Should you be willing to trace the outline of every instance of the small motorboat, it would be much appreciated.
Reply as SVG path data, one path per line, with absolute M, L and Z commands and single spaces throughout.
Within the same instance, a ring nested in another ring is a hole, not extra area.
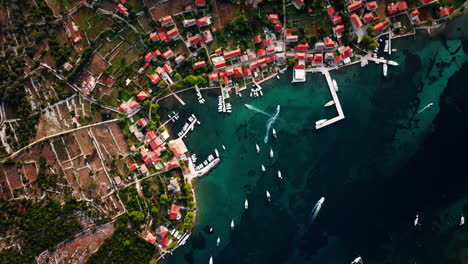
M 209 232 L 212 233 L 213 231 L 213 227 L 210 227 Z
M 212 256 L 210 256 L 209 263 L 209 264 L 213 264 L 213 260 Z
M 326 122 L 328 120 L 326 119 L 320 119 L 322 120 L 316 121 L 316 125 L 320 125 Z
M 419 215 L 416 215 L 416 217 L 414 221 L 414 226 L 416 226 L 420 225 L 419 220 Z
M 273 128 L 272 131 L 274 137 L 277 138 L 276 130 Z
M 333 79 L 332 81 L 335 91 L 338 91 L 338 86 L 336 80 Z
M 331 106 L 335 104 L 334 100 L 332 100 L 330 101 L 323 106 L 326 107 Z
M 268 190 L 266 190 L 266 196 L 269 202 L 271 201 L 271 196 Z
M 274 157 L 274 153 L 272 149 L 270 149 L 270 157 L 273 158 Z
M 215 149 L 215 153 L 217 157 L 219 157 L 219 153 L 217 149 Z
M 280 79 L 279 75 L 276 75 L 276 78 L 279 79 Z
M 388 60 L 387 63 L 392 66 L 398 66 L 399 64 L 398 63 L 394 61 Z
M 231 223 L 230 227 L 231 225 L 231 229 L 234 229 L 234 221 L 232 219 Z
M 266 170 L 264 165 L 262 163 L 261 168 L 264 173 L 265 171 Z
M 464 225 L 465 221 L 463 214 L 460 219 L 460 221 L 459 226 L 460 226 Z
M 220 237 L 218 237 L 217 240 L 217 246 L 219 246 L 220 242 Z
M 223 150 L 226 150 L 226 148 L 223 144 L 222 146 Z
M 358 257 L 351 262 L 351 264 L 363 264 L 362 258 L 360 256 Z
M 387 64 L 383 64 L 383 74 L 385 78 L 387 75 L 388 69 L 388 65 Z
M 256 146 L 256 150 L 258 154 L 260 150 L 260 148 L 258 144 L 257 143 Z
M 283 179 L 282 176 L 281 171 L 278 170 L 278 177 L 279 179 Z
M 245 209 L 248 209 L 248 201 L 246 198 L 244 205 Z

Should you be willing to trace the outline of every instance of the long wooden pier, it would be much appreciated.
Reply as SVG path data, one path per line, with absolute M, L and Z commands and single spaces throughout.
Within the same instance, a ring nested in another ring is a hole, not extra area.
M 315 126 L 317 130 L 341 120 L 345 118 L 341 105 L 335 90 L 329 71 L 326 69 L 322 69 L 321 72 L 325 75 L 328 86 L 337 110 L 338 114 L 339 115 L 322 123 Z

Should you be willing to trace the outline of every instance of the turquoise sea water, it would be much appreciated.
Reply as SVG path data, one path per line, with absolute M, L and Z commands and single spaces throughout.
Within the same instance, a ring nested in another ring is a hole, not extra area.
M 322 107 L 332 99 L 322 74 L 308 74 L 305 84 L 291 84 L 291 71 L 281 75 L 281 80 L 273 79 L 262 84 L 264 97 L 250 98 L 248 90 L 243 92 L 243 97 L 230 98 L 233 110 L 232 114 L 217 113 L 218 91 L 204 91 L 205 104 L 199 105 L 194 91 L 183 92 L 180 96 L 187 104 L 183 107 L 172 97 L 161 102 L 163 120 L 173 111 L 179 112 L 181 117 L 176 123 L 170 123 L 171 134 L 177 135 L 190 114 L 195 114 L 201 123 L 184 141 L 200 163 L 217 148 L 223 161 L 210 173 L 195 183 L 198 206 L 197 223 L 187 244 L 166 259 L 164 263 L 207 263 L 211 255 L 216 263 L 348 263 L 359 255 L 368 263 L 445 263 L 449 260 L 460 259 L 467 261 L 461 246 L 468 244 L 467 230 L 454 231 L 464 207 L 463 189 L 453 193 L 443 183 L 445 178 L 451 181 L 467 176 L 465 171 L 453 172 L 448 176 L 424 171 L 423 175 L 425 155 L 429 157 L 438 156 L 432 163 L 449 164 L 452 157 L 467 156 L 461 152 L 436 153 L 426 141 L 438 135 L 436 141 L 449 142 L 450 136 L 439 131 L 433 120 L 442 119 L 456 130 L 462 131 L 468 118 L 452 120 L 450 115 L 441 116 L 441 98 L 445 98 L 444 104 L 456 109 L 458 97 L 448 93 L 449 80 L 452 76 L 452 86 L 460 86 L 467 73 L 467 18 L 463 17 L 448 26 L 445 32 L 430 37 L 425 34 L 394 41 L 392 46 L 399 50 L 389 58 L 400 63 L 400 67 L 389 67 L 389 78 L 382 77 L 382 66 L 371 63 L 366 67 L 354 66 L 330 72 L 340 87 L 338 94 L 346 119 L 320 130 L 315 130 L 315 121 L 337 115 L 334 107 Z M 249 104 L 272 115 L 277 105 L 282 105 L 279 117 L 273 126 L 279 135 L 277 139 L 271 138 L 267 144 L 263 143 L 268 117 L 246 108 L 243 104 Z M 310 212 L 322 195 L 326 199 L 315 222 L 311 223 Z M 416 214 L 420 215 L 421 226 L 415 229 L 413 222 Z M 268 188 L 273 200 L 268 203 L 264 194 Z M 205 232 L 206 226 L 212 226 L 215 231 L 212 235 Z M 429 103 L 435 104 L 421 113 L 417 112 Z M 269 156 L 270 147 L 276 152 L 273 160 Z M 237 226 L 231 231 L 229 227 L 232 218 Z M 249 210 L 243 209 L 246 197 L 249 201 Z M 277 178 L 278 169 L 282 171 L 283 181 Z M 221 247 L 216 247 L 217 236 L 221 237 Z M 261 163 L 267 168 L 266 174 L 261 172 Z M 256 153 L 254 144 L 259 144 L 261 151 Z M 466 114 L 462 108 L 453 112 Z M 442 253 L 435 253 L 434 248 L 439 248 Z M 225 145 L 227 150 L 223 151 L 220 145 Z

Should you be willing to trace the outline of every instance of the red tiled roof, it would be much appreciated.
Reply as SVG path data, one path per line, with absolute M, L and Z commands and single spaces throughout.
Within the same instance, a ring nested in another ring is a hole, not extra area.
M 275 25 L 275 30 L 281 30 L 282 28 L 282 24 L 278 23 L 276 24 Z
M 202 26 L 204 26 L 209 25 L 209 21 L 210 22 L 208 18 L 207 17 L 203 17 L 197 20 L 197 25 L 201 27 Z
M 141 127 L 145 127 L 147 124 L 147 122 L 145 118 L 140 118 L 137 122 Z
M 165 32 L 162 32 L 158 33 L 158 36 L 161 41 L 167 42 L 169 41 L 166 33 Z
M 179 161 L 174 157 L 168 162 L 167 167 L 167 169 L 170 169 L 180 166 Z
M 133 110 L 139 106 L 138 102 L 136 102 L 133 98 L 128 101 L 128 106 L 131 107 L 129 108 Z
M 173 53 L 171 50 L 168 50 L 162 54 L 162 57 L 165 59 L 171 58 L 174 54 Z
M 286 29 L 285 31 L 286 35 L 291 35 L 292 33 L 292 29 Z
M 192 36 L 188 37 L 188 40 L 191 45 L 194 45 L 200 42 L 200 37 L 196 36 Z
M 334 33 L 335 32 L 338 33 L 342 32 L 345 28 L 344 25 L 339 25 L 333 28 Z
M 328 48 L 333 48 L 335 46 L 335 42 L 331 39 L 328 37 L 327 36 L 324 40 L 325 46 Z
M 150 94 L 146 91 L 140 91 L 137 95 L 137 99 L 141 101 L 145 100 L 146 98 L 150 97 Z
M 201 6 L 207 5 L 206 4 L 206 0 L 195 0 L 195 4 Z
M 237 49 L 229 51 L 225 51 L 224 53 L 224 57 L 225 59 L 232 58 L 232 57 L 241 55 L 241 52 L 239 48 L 237 48 Z
M 261 37 L 262 36 L 258 35 L 254 37 L 254 42 L 256 43 L 260 43 L 261 41 Z
M 363 4 L 362 1 L 356 1 L 352 3 L 348 6 L 348 11 L 350 12 L 355 10 L 361 7 L 362 7 Z
M 421 0 L 422 4 L 428 4 L 432 2 L 434 0 Z
M 258 65 L 257 61 L 252 62 L 250 64 L 250 68 L 254 69 L 254 68 L 258 67 Z
M 155 32 L 154 32 L 150 34 L 150 38 L 152 41 L 156 41 L 160 38 L 158 38 L 158 34 Z
M 208 75 L 210 81 L 217 81 L 219 80 L 218 75 L 217 73 L 212 73 Z
M 116 7 L 117 10 L 125 16 L 128 16 L 128 12 L 126 7 L 124 7 L 120 2 Z
M 153 84 L 157 84 L 160 80 L 161 82 L 161 80 L 160 76 L 156 73 L 154 73 L 148 76 Z
M 372 10 L 377 8 L 377 2 L 375 1 L 371 1 L 373 2 L 368 2 L 366 5 L 366 6 L 368 10 Z
M 386 20 L 384 21 L 383 21 L 374 25 L 374 31 L 375 33 L 379 32 L 379 31 L 384 29 L 388 27 L 388 23 L 390 23 Z
M 163 65 L 163 67 L 165 71 L 165 72 L 170 73 L 172 72 L 172 68 L 167 63 Z
M 328 6 L 327 8 L 327 12 L 329 16 L 332 16 L 335 12 L 335 10 L 333 6 Z
M 177 218 L 180 212 L 180 207 L 175 205 L 171 205 L 169 219 L 172 220 L 177 220 Z
M 198 62 L 197 62 L 192 65 L 194 71 L 195 70 L 199 68 L 204 67 L 206 66 L 206 62 L 204 61 L 200 61 Z
M 222 61 L 214 62 L 214 68 L 216 69 L 220 69 L 226 67 L 226 63 L 223 59 Z
M 305 59 L 306 55 L 305 53 L 296 53 L 295 55 L 295 59 Z
M 350 15 L 350 18 L 354 27 L 357 28 L 361 27 L 363 25 L 362 22 L 358 16 L 354 13 Z
M 132 167 L 131 165 L 129 169 L 131 171 L 134 171 L 138 169 L 138 165 L 135 163 L 133 165 L 132 163 Z
M 234 70 L 235 69 L 232 68 L 228 69 L 225 71 L 227 76 L 235 75 L 234 74 Z
M 236 67 L 235 69 L 234 67 L 234 72 L 237 77 L 243 76 L 243 71 L 241 67 Z
M 167 36 L 170 38 L 175 36 L 179 34 L 179 33 L 176 28 L 172 28 L 171 30 L 167 31 Z
M 222 54 L 222 50 L 223 49 L 219 48 L 215 50 L 215 54 L 219 55 Z
M 331 19 L 333 25 L 336 25 L 342 23 L 342 17 L 340 16 L 332 16 Z
M 165 24 L 173 22 L 173 20 L 171 16 L 166 16 L 162 18 L 163 23 L 165 23 Z
M 305 51 L 309 49 L 309 44 L 307 43 L 303 44 L 299 44 L 295 47 L 294 48 L 295 51 Z
M 266 53 L 269 54 L 274 53 L 276 49 L 273 47 L 269 47 L 267 48 L 266 49 Z
M 274 46 L 273 40 L 269 39 L 268 40 L 264 40 L 262 44 L 262 45 L 264 48 L 267 47 Z
M 145 56 L 145 60 L 148 62 L 152 60 L 153 56 L 153 53 L 152 52 L 148 52 Z
M 455 10 L 455 8 L 453 7 L 449 7 L 451 8 L 445 8 L 441 10 L 439 14 L 441 16 L 439 17 L 443 17 L 447 16 Z
M 257 57 L 262 57 L 266 55 L 266 50 L 264 49 L 260 49 L 258 50 L 257 51 Z
M 419 15 L 419 12 L 417 8 L 416 10 L 415 10 L 410 13 L 412 17 L 415 17 Z
M 348 46 L 344 47 L 343 47 L 341 51 L 345 59 L 346 58 L 351 57 L 352 53 L 352 51 L 350 47 Z
M 160 50 L 158 49 L 156 49 L 153 53 L 154 56 L 160 56 L 161 54 Z
M 268 17 L 269 21 L 275 24 L 279 22 L 278 17 L 278 15 L 276 14 L 269 14 Z
M 318 53 L 314 55 L 314 64 L 318 65 L 323 63 L 323 55 L 324 54 Z
M 338 57 L 337 55 L 334 59 L 335 64 L 336 64 L 340 63 L 343 59 L 343 58 L 340 54 Z
M 148 243 L 153 244 L 155 243 L 156 239 L 156 237 L 155 237 L 150 233 L 148 233 L 145 239 Z

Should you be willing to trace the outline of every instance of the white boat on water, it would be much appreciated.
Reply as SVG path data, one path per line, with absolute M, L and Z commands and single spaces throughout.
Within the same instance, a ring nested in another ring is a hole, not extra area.
M 213 231 L 213 227 L 211 227 L 209 231 L 211 234 Z
M 270 149 L 270 157 L 273 158 L 274 157 L 274 153 L 272 149 Z
M 351 264 L 363 264 L 362 258 L 360 256 L 358 257 L 351 262 Z
M 262 163 L 261 168 L 264 173 L 265 171 L 266 170 L 264 165 Z
M 279 75 L 276 75 L 276 78 L 279 79 L 280 79 Z
M 210 256 L 209 263 L 209 264 L 213 264 L 213 260 L 212 256 Z
M 465 219 L 463 215 L 462 215 L 460 219 L 460 221 L 459 226 L 460 226 L 464 225 L 465 221 Z
M 219 157 L 219 153 L 217 149 L 215 149 L 215 153 L 217 157 Z
M 385 78 L 387 76 L 388 66 L 387 64 L 383 64 L 383 74 Z
M 244 205 L 245 209 L 248 209 L 248 201 L 246 198 Z
M 234 221 L 232 219 L 231 223 L 230 227 L 231 225 L 231 229 L 234 229 Z
M 414 221 L 414 226 L 416 226 L 420 225 L 419 222 L 419 215 L 416 215 L 416 217 Z
M 331 106 L 335 104 L 334 100 L 332 100 L 330 101 L 323 106 L 326 107 Z
M 223 144 L 222 146 L 223 150 L 226 150 L 226 148 Z
M 278 177 L 279 179 L 283 179 L 282 176 L 281 171 L 278 170 Z
M 320 125 L 326 122 L 328 120 L 326 119 L 320 119 L 322 120 L 316 121 L 316 125 Z
M 271 202 L 271 196 L 268 190 L 266 190 L 266 196 L 269 202 L 270 200 Z
M 258 154 L 260 150 L 260 147 L 257 145 L 259 144 L 256 144 L 256 150 Z
M 276 131 L 273 127 L 272 132 L 274 137 L 277 138 Z
M 336 80 L 333 79 L 332 81 L 335 91 L 338 91 L 338 86 Z
M 398 63 L 394 61 L 388 60 L 387 63 L 392 66 L 398 66 L 399 64 Z
M 220 237 L 218 237 L 217 240 L 217 246 L 219 246 L 220 242 Z

